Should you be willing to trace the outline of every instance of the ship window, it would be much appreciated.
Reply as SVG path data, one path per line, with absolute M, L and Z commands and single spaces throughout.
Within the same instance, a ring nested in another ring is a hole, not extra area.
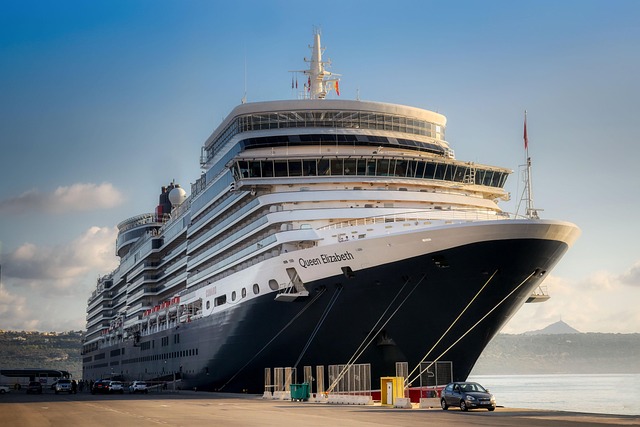
M 460 166 L 458 168 L 457 166 L 454 176 L 454 181 L 457 182 L 463 182 L 464 180 L 465 174 L 466 176 L 469 172 L 469 168 Z
M 344 174 L 343 169 L 343 159 L 332 159 L 331 162 L 331 175 L 335 176 L 339 176 Z
M 487 186 L 492 186 L 494 181 L 494 177 L 496 173 L 493 171 L 489 171 L 485 176 L 485 181 Z
M 238 173 L 240 178 L 245 178 L 249 177 L 248 161 L 240 161 L 237 163 L 238 169 Z
M 378 162 L 377 168 L 376 175 L 381 176 L 388 176 L 389 174 L 389 164 L 391 162 L 387 159 L 379 159 Z
M 249 169 L 250 177 L 261 177 L 261 162 L 259 161 L 250 161 L 249 164 Z
M 270 280 L 269 281 L 269 287 L 273 290 L 277 290 L 279 287 L 278 282 L 276 280 L 272 279 Z M 254 291 L 255 293 L 255 289 L 254 287 Z
M 215 307 L 222 305 L 226 303 L 226 294 L 215 298 L 214 302 L 214 306 L 217 306 Z
M 262 164 L 262 176 L 265 177 L 272 177 L 274 176 L 274 172 L 273 161 L 268 160 L 270 161 L 263 161 Z
M 259 295 L 260 290 L 259 286 L 257 283 L 253 285 L 253 293 L 257 295 L 258 293 Z
M 317 175 L 316 160 L 303 160 L 303 175 L 306 176 L 313 176 Z
M 444 127 L 433 123 L 393 114 L 358 112 L 332 111 L 316 111 L 310 112 L 294 111 L 286 112 L 254 114 L 239 117 L 228 126 L 210 148 L 205 151 L 209 160 L 217 150 L 224 145 L 240 132 L 263 129 L 306 127 L 333 127 L 371 129 L 383 129 L 400 131 L 413 134 L 430 136 L 440 140 L 444 140 Z M 249 138 L 241 142 L 247 146 L 275 146 L 299 142 L 285 137 L 261 137 L 259 138 Z M 351 135 L 310 135 L 305 139 L 299 138 L 301 142 L 351 142 L 355 137 Z M 418 143 L 422 145 L 435 145 L 426 143 Z
M 232 302 L 233 301 L 237 300 L 236 299 L 236 291 L 233 291 L 231 295 Z
M 453 177 L 455 165 L 447 165 L 447 167 L 445 173 L 445 178 L 443 178 L 447 181 L 453 181 Z
M 501 173 L 502 177 L 499 187 L 503 188 L 506 182 L 508 175 L 509 174 L 503 173 L 502 174 Z
M 247 291 L 246 293 L 246 288 L 243 288 L 241 293 L 242 297 L 242 298 L 246 297 Z
M 425 165 L 424 178 L 427 179 L 434 179 L 436 170 L 436 164 L 434 163 L 426 163 Z
M 366 175 L 369 176 L 375 176 L 376 174 L 376 161 L 373 159 L 370 159 L 366 160 Z
M 355 175 L 356 173 L 356 160 L 354 159 L 345 159 L 344 162 L 344 174 L 347 175 Z
M 395 175 L 401 177 L 406 177 L 407 175 L 407 170 L 408 162 L 401 160 L 397 160 L 396 162 L 395 171 Z
M 396 163 L 399 161 L 392 159 L 390 160 L 389 161 L 389 176 L 395 176 L 396 172 Z
M 289 176 L 302 176 L 302 164 L 300 160 L 293 160 L 289 161 Z
M 415 177 L 415 173 L 417 162 L 412 160 L 408 160 L 410 161 L 407 161 L 407 169 L 406 176 L 411 178 Z
M 234 175 L 239 176 L 253 178 L 313 176 L 351 176 L 355 175 L 366 176 L 392 176 L 441 180 L 456 182 L 465 182 L 471 178 L 471 169 L 467 166 L 436 162 L 430 162 L 401 159 L 373 159 L 335 158 L 333 159 L 301 159 L 250 161 L 239 161 L 234 166 Z M 475 168 L 475 184 L 499 188 L 503 188 L 509 174 L 504 172 Z
M 435 171 L 433 177 L 433 179 L 437 179 L 442 180 L 444 177 L 444 173 L 446 165 L 442 164 L 435 164 Z
M 500 178 L 500 173 L 496 172 L 495 171 L 492 175 L 492 179 L 490 185 L 494 187 L 495 187 L 499 186 Z
M 206 303 L 206 308 L 207 310 L 210 309 L 210 301 L 209 299 Z
M 287 161 L 275 161 L 274 163 L 275 175 L 277 177 L 288 177 Z
M 318 175 L 328 175 L 330 174 L 329 167 L 329 160 L 323 159 L 319 159 L 318 162 Z

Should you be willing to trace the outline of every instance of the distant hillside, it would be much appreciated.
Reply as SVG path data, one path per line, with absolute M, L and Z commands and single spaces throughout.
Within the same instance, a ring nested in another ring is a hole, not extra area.
M 62 333 L 48 332 L 50 333 L 17 331 L 0 331 L 0 369 L 42 368 L 67 370 L 76 378 L 81 378 L 82 370 L 82 363 L 80 354 L 82 335 L 80 331 L 73 331 Z
M 640 334 L 566 333 L 560 334 L 552 334 L 518 335 L 500 334 L 495 337 L 482 354 L 473 370 L 473 375 L 577 373 L 640 373 Z M 82 332 L 50 333 L 6 331 L 0 331 L 0 369 L 37 368 L 59 369 L 70 371 L 75 378 L 81 378 L 82 374 L 81 350 Z
M 498 334 L 485 349 L 472 371 L 473 375 L 510 374 L 593 373 L 640 373 L 640 334 L 569 333 L 561 334 L 514 335 Z
M 544 335 L 567 334 L 577 334 L 582 332 L 575 329 L 563 321 L 561 320 L 557 322 L 552 324 L 540 330 L 533 331 L 529 331 L 524 333 L 526 335 Z

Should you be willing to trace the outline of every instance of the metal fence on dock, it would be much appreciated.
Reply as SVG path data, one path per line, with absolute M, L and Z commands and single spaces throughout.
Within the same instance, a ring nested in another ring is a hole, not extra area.
M 351 365 L 332 365 L 328 366 L 329 382 L 333 392 L 338 393 L 356 395 L 365 395 L 371 393 L 371 364 L 355 364 Z
M 313 375 L 313 366 L 303 366 L 303 382 L 308 383 L 310 392 L 314 392 L 320 395 L 327 393 L 327 383 L 331 389 L 331 391 L 335 393 L 359 395 L 370 395 L 371 391 L 371 364 L 358 364 L 354 365 L 332 365 L 328 366 L 328 383 L 325 380 L 325 367 L 320 365 L 315 367 L 315 378 Z M 289 391 L 292 384 L 297 384 L 297 368 L 287 367 L 272 368 L 264 368 L 264 391 L 276 393 Z

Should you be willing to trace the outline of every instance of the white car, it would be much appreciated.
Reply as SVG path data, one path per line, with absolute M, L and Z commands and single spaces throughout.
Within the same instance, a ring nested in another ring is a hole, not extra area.
M 122 382 L 118 381 L 111 381 L 109 385 L 109 389 L 110 393 L 118 393 L 122 394 L 124 391 L 124 386 Z
M 70 394 L 75 393 L 76 393 L 72 385 L 72 381 L 70 379 L 62 378 L 57 381 L 55 385 L 55 394 L 58 394 L 62 392 L 66 392 Z
M 148 393 L 148 389 L 147 385 L 145 381 L 134 381 L 129 387 L 129 392 L 132 393 Z
M 0 394 L 9 393 L 10 391 L 10 387 L 6 385 L 0 385 Z

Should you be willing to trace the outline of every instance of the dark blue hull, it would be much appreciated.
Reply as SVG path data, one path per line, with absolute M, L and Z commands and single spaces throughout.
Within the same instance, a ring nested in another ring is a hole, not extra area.
M 181 378 L 181 388 L 259 393 L 264 390 L 264 368 L 297 366 L 300 377 L 303 366 L 346 364 L 379 319 L 378 332 L 356 363 L 371 363 L 373 388 L 381 376 L 395 376 L 395 362 L 407 362 L 411 371 L 443 335 L 487 281 L 487 285 L 426 359 L 452 361 L 454 381 L 465 380 L 487 344 L 527 299 L 569 247 L 557 240 L 524 239 L 493 241 L 472 244 L 305 284 L 310 295 L 291 302 L 275 301 L 273 292 L 240 304 L 233 309 L 142 338 L 135 346 L 132 342 L 84 354 L 83 378 L 90 379 L 118 375 L 127 380 Z M 316 333 L 312 334 L 326 310 L 330 310 Z

